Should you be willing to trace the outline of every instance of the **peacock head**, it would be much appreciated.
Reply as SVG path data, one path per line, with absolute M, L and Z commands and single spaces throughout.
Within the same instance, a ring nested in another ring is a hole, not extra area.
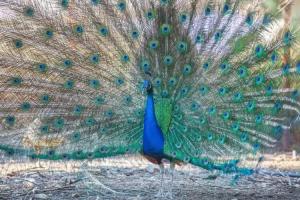
M 153 91 L 151 82 L 147 80 L 144 80 L 143 87 L 143 92 L 147 92 L 147 94 L 151 94 Z

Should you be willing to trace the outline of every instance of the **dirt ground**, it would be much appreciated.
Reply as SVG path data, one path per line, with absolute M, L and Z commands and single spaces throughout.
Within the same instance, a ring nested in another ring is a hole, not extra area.
M 50 162 L 20 163 L 12 162 L 0 165 L 2 176 L 0 176 L 0 199 L 13 200 L 47 199 L 60 200 L 78 199 L 97 200 L 112 200 L 116 199 L 133 200 L 170 199 L 187 200 L 191 199 L 196 200 L 211 200 L 215 199 L 222 200 L 260 199 L 264 200 L 273 199 L 295 200 L 300 199 L 300 170 L 296 171 L 299 161 L 288 161 L 287 159 L 281 158 L 266 162 L 272 165 L 272 168 L 266 168 L 266 163 L 261 166 L 265 168 L 258 169 L 256 173 L 250 176 L 238 177 L 231 175 L 220 174 L 217 172 L 210 172 L 188 165 L 177 167 L 174 173 L 173 188 L 172 185 L 172 177 L 167 164 L 164 178 L 163 187 L 161 187 L 161 177 L 159 170 L 155 165 L 150 164 L 144 160 L 140 160 L 124 158 L 117 158 L 107 160 L 84 162 L 85 163 L 71 162 L 66 163 L 60 162 L 56 163 Z M 285 162 L 293 167 L 289 169 L 282 169 Z M 160 188 L 163 188 L 162 195 L 157 195 Z M 273 169 L 277 165 L 281 166 L 281 169 Z M 170 190 L 172 187 L 172 195 Z

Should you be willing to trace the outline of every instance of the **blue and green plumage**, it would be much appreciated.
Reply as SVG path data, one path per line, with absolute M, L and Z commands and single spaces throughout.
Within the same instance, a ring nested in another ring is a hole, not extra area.
M 0 112 L 1 125 L 0 134 L 0 149 L 12 157 L 27 155 L 32 158 L 51 159 L 89 159 L 140 153 L 160 158 L 167 158 L 194 164 L 209 170 L 217 169 L 226 172 L 249 172 L 236 166 L 241 158 L 256 154 L 275 146 L 282 134 L 299 115 L 299 88 L 284 87 L 284 80 L 289 77 L 299 76 L 299 62 L 287 55 L 288 50 L 294 47 L 295 40 L 293 32 L 280 24 L 281 16 L 265 9 L 260 2 L 228 1 L 211 0 L 207 1 L 150 0 L 144 1 L 105 1 L 69 1 L 65 0 L 51 1 L 5 1 L 0 2 L 0 8 L 10 13 L 1 17 L 0 50 Z M 154 90 L 148 95 L 143 84 L 146 79 Z
M 143 133 L 143 145 L 142 143 L 143 149 L 143 154 L 150 156 L 152 156 L 156 158 L 161 159 L 164 157 L 164 138 L 162 130 L 157 121 L 155 113 L 154 101 L 152 91 L 147 94 L 146 108 L 145 109 Z

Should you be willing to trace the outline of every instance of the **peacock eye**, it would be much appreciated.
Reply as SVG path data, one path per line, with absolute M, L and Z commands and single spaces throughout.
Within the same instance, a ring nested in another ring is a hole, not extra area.
M 30 110 L 31 108 L 31 104 L 29 102 L 25 102 L 21 104 L 21 107 L 22 111 L 26 111 L 25 112 Z
M 149 60 L 142 60 L 142 62 L 140 64 L 141 68 L 145 73 L 149 72 L 151 67 L 150 62 Z
M 289 31 L 288 31 L 284 34 L 283 39 L 283 41 L 285 45 L 290 45 L 293 39 L 293 36 L 291 32 Z
M 93 5 L 97 5 L 101 3 L 101 0 L 91 0 L 91 2 Z
M 182 54 L 186 53 L 188 49 L 188 47 L 187 43 L 183 41 L 179 41 L 177 44 L 177 51 Z
M 24 14 L 29 17 L 32 17 L 34 14 L 34 9 L 32 7 L 29 7 L 25 8 Z
M 52 156 L 56 153 L 52 150 L 50 150 L 48 153 L 49 156 Z
M 204 37 L 203 39 L 204 36 L 203 35 L 199 33 L 196 37 L 196 42 L 197 44 L 205 42 L 204 41 Z
M 99 29 L 99 31 L 100 35 L 104 37 L 108 36 L 109 32 L 109 31 L 108 27 L 104 26 L 101 26 Z
M 222 33 L 220 32 L 216 32 L 214 36 L 215 42 L 219 41 L 221 39 L 222 35 Z
M 205 10 L 205 14 L 206 16 L 210 15 L 211 11 L 211 8 L 209 7 L 208 6 Z
M 263 18 L 263 24 L 266 25 L 270 24 L 270 23 L 272 20 L 270 15 L 269 14 L 265 14 Z
M 165 56 L 163 61 L 164 65 L 169 66 L 173 64 L 173 57 L 171 56 Z
M 121 11 L 125 11 L 126 7 L 126 5 L 125 1 L 119 1 L 117 5 L 118 9 Z
M 250 27 L 253 23 L 253 15 L 252 14 L 248 14 L 248 17 L 247 15 L 245 22 L 246 20 L 246 22 Z
M 204 63 L 203 66 L 204 69 L 208 69 L 209 65 L 208 63 Z
M 39 131 L 40 129 L 40 133 L 45 134 L 47 134 L 48 133 L 50 129 L 49 125 L 45 124 L 45 125 L 40 126 Z
M 243 133 L 241 137 L 242 142 L 243 141 L 246 141 L 247 139 L 247 134 Z
M 277 57 L 274 53 L 271 57 L 271 59 L 273 62 L 277 60 Z
M 292 94 L 293 98 L 298 97 L 299 93 L 299 91 L 297 89 L 293 91 Z
M 282 126 L 279 125 L 274 128 L 274 132 L 277 134 L 282 133 L 283 129 Z
M 149 45 L 150 49 L 154 50 L 158 48 L 159 44 L 160 43 L 156 40 L 153 40 L 149 42 Z
M 38 64 L 38 71 L 42 73 L 43 73 L 47 72 L 48 68 L 48 66 L 47 65 L 43 63 L 44 64 Z
M 256 119 L 258 121 L 259 121 L 263 118 L 261 116 L 257 116 Z
M 146 14 L 146 18 L 149 20 L 151 20 L 155 19 L 155 12 L 153 10 L 149 10 Z
M 189 16 L 185 13 L 181 13 L 179 16 L 179 19 L 180 23 L 185 23 L 187 21 L 188 17 Z
M 229 5 L 227 4 L 225 4 L 223 10 L 224 13 L 227 13 L 229 10 Z
M 131 36 L 133 39 L 137 39 L 139 36 L 139 32 L 137 31 L 133 31 L 131 32 Z
M 164 5 L 168 5 L 170 1 L 171 0 L 160 0 L 160 4 L 166 6 Z
M 13 126 L 14 125 L 16 120 L 15 116 L 10 115 L 8 116 L 7 116 L 5 120 L 6 122 L 9 126 Z
M 75 27 L 75 32 L 79 34 L 83 33 L 84 31 L 84 30 L 83 26 L 79 25 L 78 25 L 76 26 Z
M 256 47 L 256 51 L 257 53 L 261 51 L 261 47 L 257 46 L 259 47 Z
M 66 9 L 67 7 L 68 9 L 69 4 L 69 0 L 61 0 L 61 6 Z
M 118 87 L 125 85 L 123 84 L 125 83 L 123 78 L 121 77 L 117 77 L 119 78 L 116 78 L 115 82 Z
M 23 43 L 22 40 L 17 39 L 16 41 L 15 39 L 14 45 L 15 43 L 15 47 L 19 49 L 19 48 L 23 47 Z

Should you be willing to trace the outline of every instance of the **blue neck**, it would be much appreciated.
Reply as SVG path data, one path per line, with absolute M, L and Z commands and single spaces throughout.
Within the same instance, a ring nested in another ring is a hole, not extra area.
M 143 142 L 143 152 L 145 155 L 156 156 L 160 157 L 163 156 L 164 143 L 164 139 L 162 131 L 157 122 L 155 114 L 154 102 L 153 98 L 153 94 L 148 94 L 147 99 L 146 107 L 145 110 L 144 121 Z

